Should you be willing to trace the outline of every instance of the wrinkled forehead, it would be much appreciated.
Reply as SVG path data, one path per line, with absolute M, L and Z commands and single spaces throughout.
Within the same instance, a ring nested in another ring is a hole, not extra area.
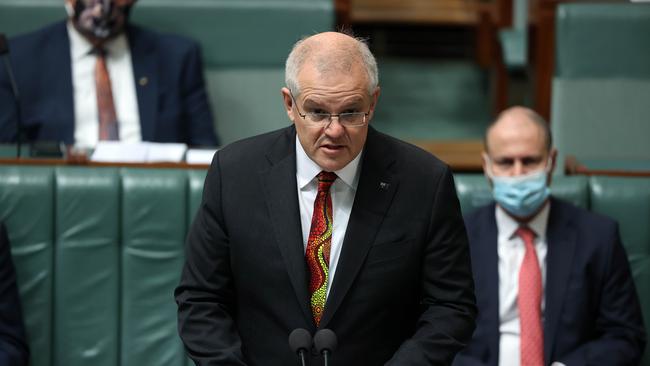
M 73 4 L 80 2 L 86 5 L 86 6 L 90 6 L 98 4 L 111 5 L 111 4 L 117 6 L 127 6 L 131 5 L 137 1 L 135 0 L 67 0 L 69 1 Z

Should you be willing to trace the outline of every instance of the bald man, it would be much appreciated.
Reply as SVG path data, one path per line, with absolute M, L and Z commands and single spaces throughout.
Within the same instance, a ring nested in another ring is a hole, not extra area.
M 479 313 L 477 328 L 469 345 L 456 359 L 455 366 L 485 365 L 497 366 L 540 365 L 637 365 L 643 352 L 645 335 L 640 307 L 625 251 L 620 240 L 617 224 L 610 219 L 579 208 L 551 196 L 549 188 L 557 154 L 552 145 L 548 124 L 532 110 L 520 107 L 514 107 L 505 111 L 487 128 L 483 158 L 483 169 L 492 189 L 495 202 L 468 215 L 465 220 L 469 237 Z
M 65 0 L 64 4 L 68 15 L 67 21 L 61 21 L 10 40 L 10 57 L 21 98 L 21 108 L 17 109 L 7 73 L 0 67 L 0 143 L 14 142 L 18 140 L 17 119 L 21 119 L 23 141 L 46 141 L 91 148 L 104 139 L 133 143 L 143 141 L 184 143 L 194 146 L 214 146 L 218 143 L 205 88 L 200 50 L 196 42 L 175 35 L 161 34 L 130 24 L 129 15 L 136 0 Z
M 280 90 L 291 127 L 237 142 L 217 152 L 207 176 L 201 205 L 186 242 L 186 263 L 175 294 L 178 305 L 179 331 L 188 353 L 197 365 L 248 365 L 281 366 L 301 364 L 286 340 L 293 330 L 301 327 L 311 334 L 330 328 L 338 337 L 338 348 L 332 352 L 329 365 L 448 365 L 472 334 L 476 314 L 466 235 L 449 167 L 428 153 L 370 128 L 379 93 L 376 61 L 364 43 L 346 34 L 327 32 L 304 39 L 295 45 L 286 62 L 286 86 Z M 308 348 L 306 365 L 322 365 L 324 357 Z

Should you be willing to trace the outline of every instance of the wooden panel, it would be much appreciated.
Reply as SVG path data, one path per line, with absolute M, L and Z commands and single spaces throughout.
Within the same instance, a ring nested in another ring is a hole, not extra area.
M 391 0 L 349 0 L 349 20 L 353 23 L 388 22 L 436 24 L 476 24 L 478 20 L 478 12 L 481 3 L 477 0 L 403 0 L 399 1 Z
M 442 141 L 418 140 L 412 140 L 411 143 L 431 153 L 450 166 L 454 172 L 482 172 L 482 166 L 481 153 L 483 150 L 483 140 L 446 140 Z

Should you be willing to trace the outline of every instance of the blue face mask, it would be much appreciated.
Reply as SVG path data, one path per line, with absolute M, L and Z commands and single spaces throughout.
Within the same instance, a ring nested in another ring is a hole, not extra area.
M 539 209 L 549 196 L 550 191 L 546 184 L 547 180 L 547 169 L 544 169 L 525 175 L 513 177 L 502 177 L 490 175 L 493 186 L 493 195 L 496 202 L 509 213 L 517 217 L 529 217 Z

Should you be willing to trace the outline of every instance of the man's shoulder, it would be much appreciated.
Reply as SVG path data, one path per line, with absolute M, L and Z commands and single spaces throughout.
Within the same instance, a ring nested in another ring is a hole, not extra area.
M 65 39 L 66 35 L 66 21 L 60 21 L 45 26 L 27 33 L 20 34 L 10 39 L 10 51 L 12 56 L 21 55 L 27 52 L 33 57 L 33 50 L 37 48 L 42 51 L 42 46 L 45 45 L 51 46 L 51 43 L 56 41 L 58 39 Z
M 616 221 L 610 217 L 593 211 L 588 210 L 585 208 L 577 206 L 566 200 L 552 196 L 551 199 L 551 210 L 550 212 L 551 218 L 560 217 L 570 221 L 578 228 L 584 227 L 590 230 L 598 231 L 605 230 L 613 230 L 617 225 Z
M 415 173 L 430 174 L 436 174 L 442 171 L 449 169 L 448 165 L 429 152 L 419 147 L 391 136 L 387 135 L 370 127 L 368 136 L 367 149 L 372 150 L 388 157 L 393 158 L 402 169 L 406 169 Z
M 129 24 L 126 30 L 128 37 L 131 42 L 140 43 L 140 42 L 163 49 L 169 52 L 185 52 L 188 50 L 198 48 L 198 43 L 194 40 L 188 37 L 179 34 L 169 33 L 165 33 L 146 27 L 134 24 Z
M 267 155 L 276 153 L 281 155 L 292 153 L 293 142 L 295 139 L 295 134 L 293 126 L 287 127 L 236 141 L 225 146 L 219 150 L 220 159 L 226 163 L 230 161 L 237 164 L 244 164 L 266 160 Z

